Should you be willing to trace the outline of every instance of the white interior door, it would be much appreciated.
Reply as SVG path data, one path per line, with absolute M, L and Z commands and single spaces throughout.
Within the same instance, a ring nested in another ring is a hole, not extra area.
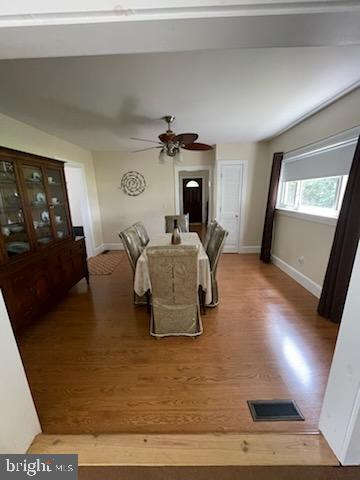
M 241 204 L 243 180 L 243 164 L 220 164 L 220 194 L 219 217 L 219 223 L 229 232 L 224 249 L 225 252 L 238 252 L 239 250 L 241 213 Z

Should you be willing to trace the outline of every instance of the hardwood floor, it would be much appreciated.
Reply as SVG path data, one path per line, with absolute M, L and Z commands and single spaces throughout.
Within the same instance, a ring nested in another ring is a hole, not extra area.
M 316 315 L 317 300 L 294 281 L 274 266 L 261 264 L 256 255 L 222 255 L 218 275 L 221 303 L 217 309 L 209 309 L 203 318 L 204 334 L 196 340 L 185 338 L 168 338 L 157 340 L 149 336 L 149 319 L 145 307 L 134 307 L 132 300 L 132 273 L 125 257 L 112 275 L 91 277 L 89 289 L 83 280 L 74 288 L 63 302 L 23 333 L 18 342 L 44 433 L 119 433 L 123 432 L 152 433 L 262 432 L 316 432 L 325 387 L 337 333 L 337 326 Z M 294 398 L 305 416 L 305 422 L 253 422 L 246 403 L 247 399 L 267 399 L 272 398 Z
M 156 434 L 78 435 L 49 435 L 39 434 L 34 440 L 27 453 L 32 454 L 58 454 L 66 452 L 78 454 L 78 465 L 99 466 L 146 466 L 150 467 L 169 466 L 231 466 L 292 465 L 311 466 L 315 465 L 332 466 L 340 464 L 321 434 L 314 435 L 274 433 L 230 434 L 208 433 L 210 434 Z

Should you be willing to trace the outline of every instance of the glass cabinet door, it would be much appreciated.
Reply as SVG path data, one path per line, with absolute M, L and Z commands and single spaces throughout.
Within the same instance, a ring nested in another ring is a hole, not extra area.
M 55 230 L 56 239 L 68 238 L 70 234 L 69 227 L 68 214 L 66 205 L 65 190 L 65 186 L 63 180 L 62 171 L 59 169 L 46 168 L 47 183 L 47 187 L 50 197 L 49 201 L 53 212 L 53 219 Z
M 42 171 L 39 167 L 26 165 L 22 167 L 31 214 L 31 218 L 36 235 L 36 239 L 38 246 L 46 245 L 53 241 L 54 239 L 51 226 L 51 220 Z
M 11 161 L 0 161 L 0 214 L 1 232 L 4 240 L 5 248 L 8 257 L 13 257 L 30 250 L 30 244 L 27 230 L 24 218 L 21 199 L 17 183 L 14 166 Z

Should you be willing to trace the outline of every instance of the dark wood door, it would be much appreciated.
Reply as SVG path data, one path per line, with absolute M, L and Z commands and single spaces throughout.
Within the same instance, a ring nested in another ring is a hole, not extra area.
M 189 219 L 190 223 L 202 223 L 202 178 L 188 178 L 183 180 L 183 210 L 184 214 L 189 213 Z M 191 181 L 195 185 L 195 183 L 199 186 L 187 186 L 190 184 Z

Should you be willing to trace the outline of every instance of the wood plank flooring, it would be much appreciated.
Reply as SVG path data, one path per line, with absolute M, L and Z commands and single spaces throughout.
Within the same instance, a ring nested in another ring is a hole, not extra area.
M 317 300 L 294 281 L 274 266 L 260 263 L 256 255 L 222 255 L 218 274 L 221 302 L 217 309 L 209 309 L 203 318 L 204 334 L 196 340 L 185 338 L 168 338 L 157 340 L 149 336 L 149 319 L 145 307 L 134 307 L 132 300 L 132 274 L 126 256 L 111 276 L 91 276 L 90 289 L 82 280 L 59 305 L 23 333 L 18 342 L 44 433 L 196 433 L 219 432 L 316 432 L 325 387 L 337 333 L 337 326 L 316 315 Z M 305 416 L 305 422 L 253 422 L 247 407 L 246 399 L 294 398 Z
M 180 434 L 142 435 L 138 434 L 102 435 L 38 435 L 35 439 L 27 453 L 42 454 L 76 453 L 79 457 L 79 465 L 96 466 L 111 466 L 115 465 L 128 466 L 224 466 L 245 465 L 249 466 L 262 465 L 326 465 L 331 466 L 338 465 L 338 461 L 321 435 L 299 435 L 267 433 L 263 434 Z

